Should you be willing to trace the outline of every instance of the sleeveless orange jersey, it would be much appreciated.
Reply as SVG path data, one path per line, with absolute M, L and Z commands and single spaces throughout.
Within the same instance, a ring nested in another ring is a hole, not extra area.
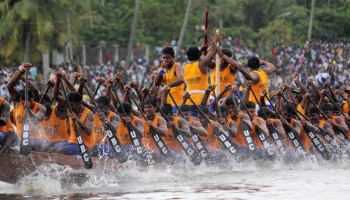
M 164 137 L 164 141 L 170 150 L 175 150 L 183 152 L 183 150 L 181 146 L 177 140 L 174 135 L 171 127 L 167 129 L 169 130 L 168 131 L 167 136 Z M 174 115 L 174 119 L 175 127 L 177 127 L 178 129 L 179 125 L 179 117 L 175 116 Z
M 13 108 L 12 112 L 14 120 L 15 120 L 16 128 L 17 128 L 16 133 L 17 137 L 21 138 L 22 136 L 23 124 L 23 120 L 24 116 L 25 108 L 23 103 L 19 103 L 17 107 Z M 34 138 L 40 140 L 47 138 L 46 135 L 42 129 L 41 131 L 40 125 L 39 123 L 35 124 L 30 121 L 30 117 L 28 114 L 30 138 Z M 35 113 L 39 107 L 41 105 L 39 103 L 35 102 L 33 108 L 31 109 L 33 113 Z
M 145 146 L 145 148 L 150 149 L 158 149 L 158 148 L 154 141 L 150 132 L 150 128 L 147 124 L 145 119 L 144 118 L 142 119 L 144 122 L 144 137 L 142 137 L 142 142 Z M 158 122 L 159 116 L 160 115 L 156 114 L 154 120 L 153 118 L 152 124 L 155 126 L 157 126 Z
M 186 90 L 191 96 L 196 105 L 200 105 L 202 99 L 208 86 L 208 79 L 207 74 L 203 74 L 200 70 L 198 61 L 194 61 L 196 62 L 190 62 L 184 65 L 184 76 L 185 82 L 187 87 Z M 194 105 L 188 99 L 186 103 L 186 104 L 190 105 Z
M 302 127 L 300 135 L 300 139 L 302 143 L 305 148 L 305 149 L 309 154 L 310 152 L 310 148 L 312 144 L 312 143 L 310 139 L 305 131 L 303 127 Z M 292 119 L 291 124 L 292 128 L 294 124 L 294 119 Z
M 228 65 L 222 72 L 220 69 L 220 93 L 225 88 L 226 84 L 230 84 L 230 85 L 234 84 L 235 78 L 235 77 L 230 71 L 230 65 Z M 216 66 L 212 71 L 210 76 L 211 82 L 211 84 L 216 84 Z M 223 95 L 222 98 L 226 97 L 229 94 L 227 93 Z
M 104 133 L 104 129 L 103 124 L 100 119 L 97 112 L 94 115 L 94 126 L 92 134 L 92 145 L 97 145 L 101 143 L 105 135 Z M 114 112 L 109 112 L 109 114 L 107 116 L 107 120 L 110 121 L 112 116 L 113 116 Z M 108 139 L 106 138 L 104 141 L 104 143 L 108 143 Z
M 343 112 L 347 114 L 349 111 L 349 106 L 347 101 L 343 106 L 342 108 Z
M 298 111 L 305 116 L 305 111 L 302 107 L 301 103 L 300 102 L 297 106 L 296 110 L 297 108 L 297 112 Z M 301 116 L 298 112 L 299 117 L 301 118 L 304 116 Z
M 180 105 L 182 103 L 184 91 L 183 90 L 183 84 L 180 84 L 180 85 L 173 87 L 170 88 L 170 92 L 173 96 L 177 105 Z M 175 67 L 178 63 L 175 62 L 169 71 L 165 71 L 164 77 L 163 81 L 164 85 L 171 83 L 178 79 L 178 78 L 175 74 Z M 167 98 L 167 103 L 169 103 L 173 106 L 175 106 L 175 105 L 169 96 Z
M 118 139 L 119 139 L 122 145 L 128 144 L 129 145 L 133 145 L 132 141 L 131 140 L 129 132 L 125 123 L 123 122 L 121 122 L 118 129 L 116 134 Z M 138 118 L 139 117 L 133 116 L 132 119 L 131 123 L 134 124 L 135 124 L 135 123 Z
M 14 131 L 14 128 L 12 123 L 10 117 L 9 117 L 6 125 L 4 126 L 0 126 L 0 132 L 2 132 L 6 133 L 8 131 Z M 0 98 L 0 107 L 5 100 L 4 98 Z
M 206 129 L 208 134 L 207 136 L 203 136 L 199 135 L 199 136 L 205 145 L 207 146 L 208 150 L 212 151 L 216 151 L 217 148 L 223 148 L 223 146 L 222 144 L 214 133 L 214 129 L 209 125 L 208 126 Z
M 260 69 L 256 70 L 253 70 L 253 72 L 257 73 L 260 78 L 258 83 L 253 85 L 252 86 L 252 90 L 249 94 L 249 101 L 251 101 L 257 104 L 257 101 L 256 101 L 252 92 L 253 91 L 257 97 L 259 96 L 262 89 L 266 89 L 267 93 L 267 95 L 269 94 L 268 85 L 268 76 L 265 72 L 265 71 L 264 71 Z
M 45 119 L 41 121 L 41 127 L 49 140 L 51 141 L 49 142 L 55 143 L 63 141 L 68 141 L 67 123 L 66 120 L 63 120 L 59 118 L 56 114 L 55 109 L 56 111 L 56 106 L 52 106 L 52 111 L 49 119 L 47 120 L 45 120 Z
M 77 124 L 78 128 L 80 132 L 80 134 L 83 140 L 85 145 L 90 148 L 91 146 L 92 148 L 92 137 L 86 134 L 82 128 Z M 76 136 L 74 129 L 73 122 L 71 118 L 69 119 L 70 123 L 70 134 L 68 142 L 78 144 Z M 82 123 L 84 123 L 86 122 L 86 118 L 87 114 L 91 112 L 88 108 L 84 108 L 84 110 L 80 117 L 79 118 Z
M 237 135 L 234 139 L 233 137 L 232 140 L 234 142 L 236 142 L 245 147 L 247 147 L 247 146 L 243 133 L 241 129 L 241 119 L 237 118 L 236 121 L 238 129 Z

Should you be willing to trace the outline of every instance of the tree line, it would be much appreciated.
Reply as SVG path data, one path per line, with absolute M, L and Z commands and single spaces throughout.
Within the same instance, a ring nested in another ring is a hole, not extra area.
M 216 28 L 220 28 L 220 33 L 223 38 L 236 38 L 242 36 L 242 44 L 258 51 L 267 56 L 272 46 L 282 43 L 289 44 L 303 44 L 307 39 L 312 0 L 203 0 L 199 1 L 189 0 L 175 0 L 171 1 L 151 0 L 86 0 L 82 1 L 78 0 L 3 0 L 0 4 L 0 60 L 1 66 L 15 66 L 25 61 L 27 62 L 40 63 L 42 59 L 42 51 L 56 49 L 67 52 L 69 59 L 74 61 L 74 54 L 78 46 L 82 44 L 90 46 L 106 45 L 110 46 L 117 45 L 123 47 L 134 46 L 146 44 L 151 47 L 162 46 L 173 40 L 178 41 L 180 37 L 180 33 L 183 23 L 187 20 L 181 47 L 198 46 L 203 42 L 203 33 L 201 29 L 204 24 L 204 13 L 207 9 L 209 13 L 208 23 L 213 35 Z M 349 40 L 350 28 L 350 0 L 315 0 L 312 34 L 312 40 L 321 41 Z M 139 6 L 137 20 L 133 20 L 137 2 Z M 185 14 L 189 8 L 189 15 Z M 131 32 L 134 26 L 135 31 Z

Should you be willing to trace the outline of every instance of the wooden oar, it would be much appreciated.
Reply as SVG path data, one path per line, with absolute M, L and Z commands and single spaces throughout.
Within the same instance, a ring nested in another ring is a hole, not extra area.
M 209 162 L 213 160 L 206 146 L 203 142 L 198 135 L 198 134 L 194 128 L 190 126 L 189 126 L 192 134 L 191 136 L 192 140 L 194 143 L 196 147 L 203 159 L 204 159 Z M 173 96 L 169 90 L 168 94 L 170 97 L 172 101 L 177 108 L 177 110 L 181 116 L 181 117 L 185 119 L 183 114 L 176 102 Z
M 240 118 L 240 123 L 241 123 L 240 127 L 249 152 L 253 157 L 257 157 L 259 153 L 258 154 L 258 149 L 252 137 L 251 132 L 251 128 L 246 124 L 242 118 Z M 247 110 L 244 103 L 237 92 L 237 90 L 234 94 L 233 99 L 236 95 L 238 99 L 239 99 L 243 106 L 246 111 L 246 112 L 249 117 L 251 121 L 252 119 L 252 118 Z M 240 109 L 238 105 L 237 104 L 235 99 L 232 100 L 237 110 L 240 111 Z M 232 91 L 231 92 L 233 95 Z
M 152 159 L 148 153 L 145 149 L 141 140 L 142 136 L 139 132 L 131 122 L 126 122 L 126 126 L 128 130 L 131 140 L 136 150 L 136 152 L 140 159 L 141 163 L 145 166 L 151 165 L 153 163 Z M 120 100 L 114 87 L 112 89 L 116 96 L 116 98 L 120 107 L 121 107 L 122 113 L 124 116 L 125 118 L 127 115 L 123 106 Z
M 266 151 L 269 156 L 270 159 L 275 159 L 276 155 L 275 150 L 273 149 L 271 144 L 270 144 L 268 136 L 266 136 L 264 132 L 263 132 L 259 126 L 255 126 L 255 130 L 257 134 L 259 139 L 263 145 Z M 262 107 L 259 101 L 256 96 L 255 92 L 251 89 L 250 91 L 253 95 L 255 99 L 258 104 L 260 109 L 262 109 Z M 268 126 L 269 132 L 270 130 L 270 129 L 274 132 L 277 132 L 274 127 L 270 123 L 270 128 Z M 262 112 L 265 118 L 266 120 L 267 118 L 265 112 Z
M 298 134 L 294 132 L 292 128 L 289 123 L 285 123 L 287 124 L 283 124 L 283 127 L 289 140 L 294 147 L 298 152 L 303 154 L 306 153 L 305 148 L 302 143 Z M 283 119 L 277 111 L 275 107 L 270 100 L 268 96 L 265 96 L 265 97 L 268 101 L 274 110 L 276 114 L 279 119 Z M 273 133 L 272 134 L 273 138 L 275 137 Z M 277 141 L 276 142 L 277 144 Z
M 77 125 L 76 119 L 72 119 L 73 126 L 76 137 L 83 160 L 85 168 L 87 169 L 91 169 L 93 167 L 93 163 L 91 158 L 87 147 L 84 143 L 84 142 L 80 133 L 80 131 Z M 73 113 L 72 108 L 65 89 L 63 82 L 61 84 L 65 98 L 67 102 L 69 111 L 72 113 Z M 59 76 L 58 78 L 60 78 Z M 71 134 L 73 134 L 72 132 Z
M 150 134 L 159 150 L 161 154 L 165 157 L 165 161 L 169 164 L 171 164 L 171 165 L 175 163 L 176 159 L 165 143 L 161 137 L 157 132 L 151 125 L 149 129 Z M 145 120 L 147 120 L 146 116 L 145 115 L 140 107 L 137 103 L 136 99 L 134 98 L 132 93 L 130 93 L 130 97 L 136 106 L 137 106 L 140 113 Z
M 332 154 L 330 152 L 323 143 L 320 139 L 308 125 L 303 125 L 305 131 L 307 135 L 308 136 L 312 143 L 316 148 L 316 149 L 321 155 L 325 160 L 329 160 L 332 158 Z M 294 110 L 297 117 L 300 118 L 299 115 L 303 117 L 305 120 L 309 121 L 307 117 L 299 111 L 298 110 Z
M 31 151 L 30 139 L 29 126 L 29 111 L 27 106 L 24 106 L 25 111 L 24 109 L 23 123 L 22 134 L 20 146 L 20 154 L 24 155 L 28 155 Z M 28 91 L 29 67 L 31 64 L 24 63 L 23 65 L 23 67 L 25 67 L 25 101 L 26 103 L 28 100 Z M 26 65 L 26 68 L 25 66 L 24 65 Z
M 221 131 L 216 127 L 213 128 L 215 134 L 223 145 L 232 155 L 237 156 L 237 154 L 238 150 L 236 149 L 235 145 L 230 139 L 226 134 Z M 191 97 L 187 98 L 189 99 L 198 111 L 204 118 L 210 125 L 211 123 L 210 119 L 205 115 L 205 114 L 196 104 Z
M 103 124 L 104 131 L 104 135 L 108 137 L 109 143 L 112 147 L 116 154 L 116 157 L 119 163 L 123 163 L 127 161 L 128 160 L 128 156 L 124 149 L 124 148 L 121 144 L 119 139 L 115 136 L 116 131 L 112 125 L 108 120 L 105 115 L 102 115 L 98 114 L 98 115 L 100 119 Z M 97 105 L 97 103 L 94 97 L 92 96 L 91 95 L 90 91 L 84 83 L 84 87 L 88 94 L 98 113 L 102 112 Z

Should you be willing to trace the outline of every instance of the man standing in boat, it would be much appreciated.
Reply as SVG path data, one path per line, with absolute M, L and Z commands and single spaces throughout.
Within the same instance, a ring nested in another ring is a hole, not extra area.
M 184 76 L 182 67 L 181 67 L 180 63 L 176 62 L 175 61 L 175 53 L 173 48 L 171 47 L 165 47 L 162 51 L 162 68 L 160 72 L 158 73 L 163 73 L 163 85 L 170 89 L 170 92 L 173 96 L 177 105 L 181 104 L 183 94 L 183 90 Z M 171 104 L 173 111 L 173 113 L 176 113 L 177 109 L 177 108 L 174 103 L 174 102 L 169 99 L 168 98 L 166 102 Z
M 204 30 L 205 35 L 209 38 L 211 44 L 208 53 L 203 57 L 201 57 L 201 51 L 196 47 L 191 47 L 187 50 L 187 54 L 188 62 L 183 64 L 184 68 L 184 78 L 186 86 L 186 91 L 190 94 L 196 105 L 200 105 L 203 96 L 208 86 L 208 78 L 207 73 L 208 69 L 208 65 L 211 64 L 213 57 L 217 51 L 216 45 L 209 33 L 209 29 L 208 28 Z M 197 112 L 195 106 L 190 103 L 186 103 L 191 105 L 192 116 L 197 116 Z

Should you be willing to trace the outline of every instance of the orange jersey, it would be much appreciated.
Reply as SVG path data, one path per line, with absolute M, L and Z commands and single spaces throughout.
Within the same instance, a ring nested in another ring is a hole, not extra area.
M 81 136 L 83 140 L 85 145 L 90 148 L 91 146 L 92 148 L 92 138 L 90 134 L 90 136 L 86 134 L 82 128 L 77 124 L 77 126 L 79 130 Z M 70 123 L 70 134 L 68 142 L 78 144 L 77 138 L 75 133 L 72 119 L 71 118 L 69 119 Z M 87 114 L 91 112 L 88 108 L 84 108 L 84 110 L 79 119 L 82 123 L 85 123 L 86 121 Z
M 182 84 L 179 85 L 174 87 L 172 87 L 170 88 L 170 92 L 173 96 L 177 105 L 180 105 L 182 103 L 184 91 L 183 90 L 184 85 Z M 164 85 L 166 85 L 173 82 L 177 80 L 178 78 L 176 75 L 175 67 L 178 63 L 175 62 L 169 71 L 166 71 L 166 69 L 164 69 L 165 71 L 163 82 Z M 174 102 L 173 102 L 169 96 L 167 98 L 167 103 L 169 103 L 173 106 L 175 106 Z
M 220 70 L 220 92 L 223 91 L 223 90 L 227 84 L 231 84 L 230 85 L 234 84 L 235 79 L 235 75 L 232 74 L 230 70 L 230 65 L 228 65 L 224 70 Z M 211 83 L 212 84 L 216 84 L 216 66 L 212 71 L 210 75 Z M 227 93 L 223 95 L 222 98 L 226 97 L 228 93 Z
M 252 92 L 254 92 L 257 97 L 259 96 L 261 91 L 264 89 L 266 89 L 267 95 L 269 94 L 268 85 L 268 76 L 265 71 L 264 71 L 260 69 L 256 70 L 253 70 L 253 72 L 257 73 L 260 78 L 258 83 L 251 86 L 252 91 L 250 91 L 249 96 L 249 101 L 254 102 L 252 103 L 257 104 L 257 101 L 256 101 L 254 96 Z
M 305 148 L 305 149 L 309 154 L 310 152 L 310 148 L 312 145 L 312 143 L 309 137 L 303 127 L 300 134 L 300 139 L 302 143 Z M 292 119 L 291 124 L 292 128 L 293 127 L 294 119 Z
M 216 151 L 217 148 L 223 148 L 223 146 L 222 144 L 217 137 L 214 132 L 214 130 L 209 124 L 208 127 L 206 129 L 208 134 L 207 136 L 203 136 L 199 135 L 199 136 L 205 145 L 207 146 L 208 150 L 212 151 Z
M 16 132 L 17 137 L 21 138 L 22 137 L 23 127 L 23 121 L 24 117 L 25 107 L 23 103 L 20 103 L 16 106 L 18 107 L 13 108 L 12 113 L 16 126 L 17 129 Z M 29 114 L 28 113 L 29 127 L 29 131 L 30 137 L 40 140 L 41 140 L 47 137 L 46 136 L 44 132 L 40 129 L 40 125 L 39 123 L 35 124 L 31 122 Z M 35 103 L 32 109 L 31 109 L 34 114 L 38 109 L 40 105 L 39 103 L 35 102 Z
M 347 101 L 343 106 L 342 109 L 344 113 L 348 114 L 349 110 L 349 105 Z
M 245 138 L 241 129 L 241 119 L 237 118 L 239 119 L 236 119 L 236 121 L 238 128 L 237 136 L 234 138 L 231 139 L 233 140 L 231 141 L 236 142 L 245 147 L 247 147 L 247 144 Z
M 94 115 L 94 126 L 92 134 L 92 143 L 93 145 L 97 145 L 101 143 L 105 135 L 104 133 L 104 129 L 103 124 L 100 119 L 98 114 L 97 111 Z M 112 116 L 116 113 L 113 112 L 110 112 L 107 117 L 107 120 L 110 121 Z M 108 143 L 108 139 L 106 139 L 105 138 L 104 143 Z
M 52 106 L 52 111 L 49 119 L 47 120 L 45 120 L 45 119 L 41 121 L 41 127 L 49 140 L 51 141 L 49 142 L 55 143 L 63 141 L 68 141 L 68 133 L 67 128 L 68 130 L 67 122 L 64 118 L 64 120 L 59 118 L 56 114 L 55 109 L 56 111 L 56 106 Z
M 10 117 L 9 117 L 6 125 L 2 126 L 0 126 L 0 132 L 2 132 L 6 133 L 8 131 L 14 131 L 14 128 L 12 123 Z M 0 98 L 0 107 L 5 100 L 4 98 Z
M 145 146 L 145 148 L 150 149 L 158 149 L 158 148 L 150 132 L 150 128 L 147 124 L 145 119 L 141 119 L 144 121 L 144 137 L 142 137 L 142 142 Z M 155 117 L 152 122 L 153 125 L 157 126 L 159 117 L 161 117 L 157 114 L 156 113 Z
M 194 61 L 196 62 L 190 62 L 184 65 L 184 76 L 185 82 L 187 87 L 186 90 L 191 96 L 196 105 L 200 105 L 202 99 L 208 86 L 208 79 L 207 74 L 203 74 L 200 70 L 198 61 Z M 190 105 L 194 105 L 188 99 L 186 103 L 186 104 Z
M 172 150 L 183 151 L 183 150 L 177 139 L 176 139 L 174 135 L 171 127 L 167 129 L 169 130 L 168 131 L 167 136 L 164 137 L 164 141 L 170 150 Z M 175 116 L 174 115 L 174 119 L 175 127 L 177 127 L 178 129 L 179 125 L 179 117 Z
M 118 139 L 119 139 L 122 145 L 128 144 L 129 145 L 133 145 L 132 140 L 131 140 L 129 131 L 125 123 L 123 122 L 121 122 L 118 129 L 116 134 Z M 131 123 L 134 124 L 135 124 L 136 120 L 139 118 L 135 116 L 133 116 L 132 119 Z

